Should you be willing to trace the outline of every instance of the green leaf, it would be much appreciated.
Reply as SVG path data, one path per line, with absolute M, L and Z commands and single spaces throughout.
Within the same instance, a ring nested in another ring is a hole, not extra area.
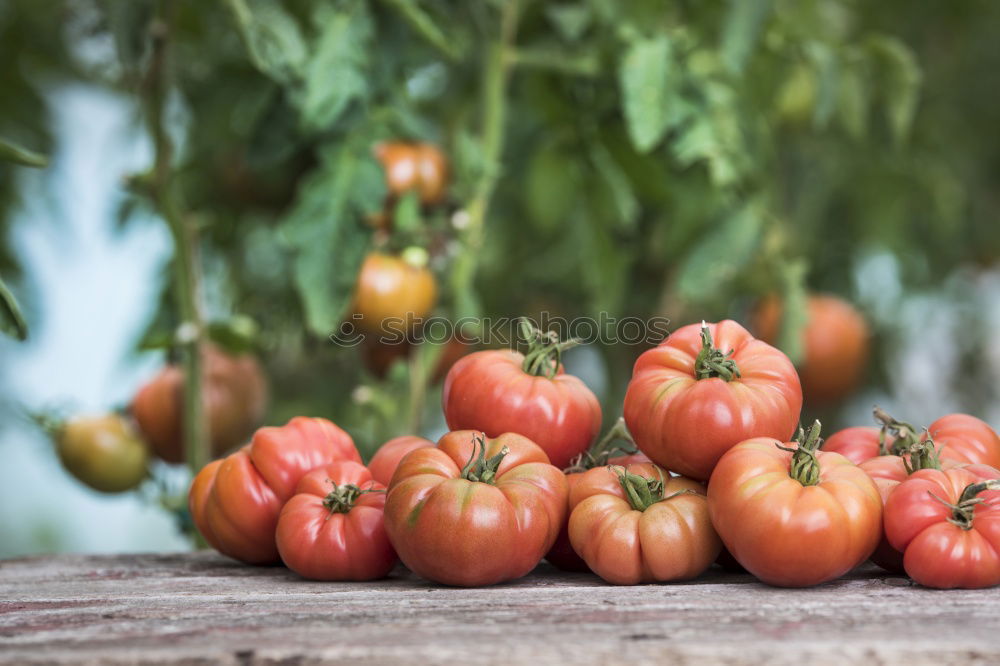
M 678 277 L 678 289 L 681 296 L 692 303 L 709 301 L 738 275 L 753 257 L 762 235 L 762 217 L 754 207 L 749 205 L 732 214 L 713 230 L 705 234 L 680 266 Z
M 844 68 L 841 75 L 838 105 L 839 116 L 845 129 L 850 136 L 856 139 L 862 138 L 867 131 L 869 104 L 868 81 L 859 65 L 855 65 Z
M 320 32 L 312 54 L 305 67 L 303 92 L 296 99 L 305 127 L 312 130 L 325 130 L 334 125 L 351 103 L 366 96 L 368 91 L 368 50 L 373 31 L 372 22 L 365 4 L 355 2 L 347 9 L 335 9 L 325 4 L 317 4 L 313 20 Z
M 361 220 L 366 210 L 371 210 L 372 200 L 381 202 L 385 195 L 383 174 L 368 152 L 368 137 L 362 136 L 322 151 L 323 163 L 306 180 L 300 189 L 296 202 L 281 226 L 282 235 L 295 252 L 293 264 L 293 281 L 304 307 L 308 329 L 320 336 L 332 333 L 345 314 L 350 302 L 356 277 L 368 245 L 370 230 Z
M 640 210 L 640 206 L 629 180 L 623 169 L 615 160 L 604 144 L 594 140 L 590 145 L 590 155 L 598 173 L 611 195 L 620 222 L 623 227 L 629 228 L 634 226 Z
M 228 5 L 236 20 L 237 25 L 253 66 L 276 81 L 285 85 L 293 84 L 300 79 L 307 56 L 307 48 L 296 20 L 279 3 L 268 0 L 228 0 Z
M 724 24 L 721 49 L 723 62 L 730 71 L 737 73 L 742 72 L 757 42 L 763 27 L 770 15 L 773 7 L 773 0 L 729 0 L 729 7 Z
M 531 220 L 543 231 L 548 232 L 559 228 L 568 222 L 579 199 L 581 181 L 579 168 L 571 156 L 554 143 L 550 143 L 541 147 L 533 156 L 528 166 L 525 201 Z
M 0 137 L 0 161 L 5 161 L 18 165 L 39 168 L 45 168 L 48 164 L 48 158 L 41 154 L 24 148 L 14 143 Z
M 919 91 L 922 75 L 913 52 L 903 43 L 894 37 L 878 35 L 869 38 L 869 46 L 873 53 L 885 63 L 883 81 L 885 88 L 883 92 L 889 124 L 895 142 L 900 145 L 908 136 L 913 122 L 919 98 Z
M 409 26 L 429 44 L 438 50 L 451 60 L 455 61 L 460 60 L 464 49 L 460 47 L 456 39 L 447 35 L 429 14 L 422 9 L 416 0 L 382 0 L 387 4 L 395 9 Z
M 840 66 L 836 53 L 826 44 L 814 41 L 806 45 L 806 51 L 809 58 L 814 64 L 817 75 L 817 94 L 813 117 L 814 127 L 823 128 L 828 124 L 837 108 L 840 71 Z
M 405 193 L 398 201 L 393 212 L 393 230 L 400 234 L 405 234 L 417 231 L 422 225 L 422 220 L 420 198 L 419 192 L 412 190 Z
M 571 42 L 579 40 L 590 26 L 592 19 L 592 14 L 590 8 L 583 5 L 561 4 L 546 6 L 545 11 L 547 18 L 562 38 Z
M 208 338 L 232 354 L 242 354 L 253 350 L 260 332 L 258 324 L 249 316 L 237 314 L 225 320 L 214 321 L 208 324 L 207 330 Z
M 0 331 L 10 336 L 22 341 L 26 339 L 28 334 L 27 326 L 15 297 L 11 293 L 1 278 L 0 280 Z
M 665 35 L 653 38 L 636 40 L 630 45 L 620 63 L 618 73 L 622 96 L 623 111 L 630 137 L 637 150 L 647 152 L 661 141 L 669 127 L 669 107 L 676 85 L 670 43 Z

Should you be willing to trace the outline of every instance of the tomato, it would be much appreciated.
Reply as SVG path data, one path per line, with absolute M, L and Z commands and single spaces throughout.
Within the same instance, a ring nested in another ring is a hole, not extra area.
M 651 463 L 639 463 L 621 467 L 600 467 L 585 472 L 573 487 L 569 499 L 570 510 L 569 535 L 574 549 L 594 572 L 607 582 L 626 585 L 691 579 L 703 573 L 720 554 L 721 543 L 711 523 L 704 488 L 700 483 L 681 477 L 671 477 L 667 471 Z
M 388 486 L 401 459 L 411 451 L 421 448 L 432 447 L 436 445 L 429 440 L 418 436 L 407 435 L 391 439 L 383 444 L 375 453 L 368 465 L 372 477 L 376 482 Z
M 385 508 L 386 529 L 391 542 L 403 563 L 418 575 L 429 580 L 455 586 L 483 586 L 518 578 L 531 572 L 551 546 L 565 517 L 567 486 L 563 472 L 549 463 L 544 451 L 526 437 L 509 432 L 489 440 L 477 431 L 457 431 L 446 434 L 435 448 L 420 448 L 403 457 L 390 485 Z
M 427 143 L 394 142 L 379 143 L 374 150 L 376 158 L 381 164 L 385 172 L 387 189 L 391 197 L 398 197 L 410 191 L 417 191 L 423 205 L 433 205 L 443 202 L 449 179 L 449 172 L 447 160 L 442 152 L 435 145 Z
M 844 575 L 871 555 L 881 538 L 882 502 L 877 487 L 867 474 L 840 454 L 816 450 L 819 444 L 819 425 L 817 421 L 805 434 L 801 432 L 796 442 L 781 443 L 771 438 L 755 438 L 737 444 L 719 460 L 708 485 L 708 500 L 712 521 L 728 550 L 743 567 L 766 583 L 779 586 L 798 587 L 820 584 Z
M 81 482 L 96 490 L 107 493 L 124 492 L 135 488 L 146 478 L 148 457 L 147 448 L 130 422 L 119 414 L 108 414 L 100 416 L 85 416 L 73 418 L 56 429 L 55 436 L 56 451 L 65 469 Z
M 937 455 L 940 459 L 972 464 L 978 463 L 1000 468 L 1000 438 L 990 426 L 978 418 L 964 414 L 950 414 L 937 419 L 922 433 L 912 425 L 899 421 L 876 407 L 875 412 L 876 420 L 883 425 L 883 429 L 859 427 L 845 429 L 830 437 L 823 445 L 823 450 L 841 453 L 856 463 L 881 455 L 900 454 L 912 448 L 929 435 L 936 447 Z M 884 428 L 884 447 L 879 439 Z
M 646 463 L 651 462 L 645 454 L 637 452 L 623 419 L 619 418 L 615 425 L 602 438 L 564 470 L 570 491 L 585 472 L 591 469 L 608 465 L 624 466 L 634 463 Z M 567 505 L 567 517 L 553 545 L 545 557 L 547 561 L 561 569 L 572 571 L 589 571 L 588 566 L 575 551 L 570 543 L 568 529 L 569 505 Z
M 312 469 L 339 460 L 351 460 L 361 464 L 361 458 L 350 436 L 332 422 L 322 418 L 294 417 L 285 426 L 260 428 L 254 434 L 250 443 L 225 458 L 209 463 L 196 475 L 189 492 L 189 507 L 196 526 L 209 544 L 224 554 L 247 563 L 262 564 L 277 562 L 279 555 L 275 540 L 275 531 L 282 506 L 292 495 L 301 478 Z
M 716 463 L 725 452 L 741 441 L 754 437 L 789 438 L 796 428 L 802 403 L 799 381 L 793 366 L 782 352 L 754 338 L 738 323 L 727 320 L 716 324 L 689 325 L 678 329 L 656 348 L 644 352 L 636 362 L 624 401 L 624 417 L 639 449 L 656 463 L 679 474 L 698 480 L 708 479 Z
M 804 356 L 799 368 L 803 394 L 809 404 L 819 404 L 835 402 L 852 393 L 862 381 L 868 360 L 870 331 L 865 319 L 850 303 L 832 295 L 811 295 L 807 304 L 807 322 L 803 332 Z M 773 297 L 763 300 L 753 315 L 753 329 L 760 338 L 772 344 L 778 340 L 783 308 L 779 299 Z
M 510 350 L 490 350 L 471 353 L 455 362 L 445 379 L 442 400 L 446 422 L 451 430 L 468 429 L 481 430 L 492 438 L 508 431 L 522 434 L 540 446 L 548 456 L 552 464 L 560 468 L 566 467 L 573 458 L 583 453 L 599 433 L 602 420 L 601 408 L 595 395 L 579 378 L 565 373 L 559 359 L 562 351 L 576 342 L 558 343 L 548 334 L 530 330 L 531 347 L 526 355 Z
M 276 543 L 282 560 L 288 568 L 306 578 L 317 580 L 363 581 L 381 578 L 388 574 L 396 562 L 396 557 L 385 533 L 384 522 L 385 486 L 373 479 L 369 470 L 359 463 L 347 460 L 333 462 L 310 471 L 300 480 L 293 495 L 283 507 L 277 524 Z
M 213 454 L 218 455 L 243 443 L 262 419 L 267 405 L 267 384 L 258 362 L 251 355 L 233 356 L 212 345 L 206 345 L 202 351 L 203 374 L 202 399 L 208 422 Z M 179 366 L 170 363 L 138 391 L 131 405 L 131 411 L 144 437 L 158 457 L 168 462 L 178 463 L 184 460 L 183 395 L 184 373 Z
M 915 472 L 889 495 L 885 509 L 885 534 L 892 546 L 904 554 L 903 564 L 906 572 L 913 580 L 928 587 L 977 589 L 1000 584 L 1000 471 L 987 465 L 974 464 L 945 470 L 925 469 Z
M 354 295 L 354 312 L 361 317 L 356 322 L 362 330 L 375 334 L 385 334 L 389 333 L 406 334 L 415 329 L 417 320 L 425 318 L 430 314 L 436 304 L 437 288 L 435 277 L 429 269 L 412 265 L 399 257 L 378 253 L 371 253 L 366 257 L 359 274 Z

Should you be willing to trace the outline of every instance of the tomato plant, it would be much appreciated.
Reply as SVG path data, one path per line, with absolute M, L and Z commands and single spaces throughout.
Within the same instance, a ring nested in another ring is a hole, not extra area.
M 591 469 L 608 465 L 623 466 L 634 463 L 650 462 L 647 456 L 637 451 L 623 419 L 619 418 L 615 425 L 598 441 L 585 452 L 573 460 L 570 465 L 564 470 L 570 491 L 585 472 Z M 575 551 L 570 543 L 568 530 L 569 504 L 567 510 L 567 517 L 553 545 L 545 556 L 546 560 L 561 569 L 572 571 L 589 571 L 588 566 Z
M 807 321 L 803 331 L 804 359 L 798 364 L 804 399 L 812 405 L 838 401 L 854 391 L 863 378 L 869 356 L 870 332 L 867 322 L 854 306 L 842 299 L 831 295 L 810 295 L 807 302 Z M 753 330 L 762 339 L 773 344 L 777 342 L 783 311 L 782 302 L 776 297 L 770 297 L 760 303 L 753 316 Z
M 973 416 L 965 414 L 949 414 L 934 421 L 922 433 L 911 424 L 897 420 L 876 406 L 874 414 L 881 427 L 855 427 L 846 429 L 831 436 L 823 445 L 823 450 L 841 453 L 857 464 L 879 455 L 901 455 L 917 446 L 922 439 L 932 439 L 935 445 L 936 454 L 940 459 L 972 464 L 979 463 L 1000 468 L 1000 437 L 987 423 Z
M 421 448 L 434 447 L 434 443 L 422 437 L 410 435 L 405 435 L 391 439 L 383 444 L 376 452 L 367 465 L 373 479 L 380 484 L 387 486 L 390 482 L 402 458 L 411 451 Z
M 689 325 L 678 329 L 656 348 L 644 352 L 636 362 L 624 401 L 624 417 L 639 449 L 656 463 L 677 473 L 699 480 L 708 479 L 716 463 L 725 452 L 739 442 L 754 437 L 789 438 L 798 421 L 802 398 L 798 377 L 790 361 L 782 352 L 753 337 L 738 323 L 727 320 L 716 324 Z
M 107 493 L 118 493 L 136 488 L 147 475 L 148 450 L 129 420 L 117 414 L 108 414 L 100 416 L 84 416 L 73 418 L 54 429 L 54 435 L 57 453 L 63 465 L 73 476 L 86 485 L 96 490 Z
M 891 545 L 903 553 L 903 563 L 906 573 L 917 582 L 928 587 L 976 589 L 1000 584 L 1000 471 L 986 465 L 975 464 L 961 466 L 946 470 L 928 469 L 916 471 L 889 495 L 885 508 L 885 534 Z
M 442 400 L 445 418 L 450 429 L 476 429 L 493 438 L 508 431 L 524 435 L 543 449 L 553 465 L 563 469 L 575 457 L 583 453 L 599 433 L 602 419 L 600 405 L 595 395 L 578 377 L 565 373 L 561 361 L 562 352 L 575 344 L 573 340 L 560 342 L 551 334 L 542 334 L 522 321 L 522 333 L 531 343 L 526 355 L 512 350 L 490 350 L 474 352 L 456 361 L 445 378 Z
M 684 580 L 698 576 L 710 566 L 720 553 L 721 543 L 712 525 L 702 484 L 682 477 L 671 477 L 667 471 L 651 463 L 634 463 L 623 467 L 602 467 L 586 471 L 573 486 L 570 495 L 569 535 L 573 547 L 592 571 L 608 582 L 627 585 Z
M 566 512 L 567 485 L 562 471 L 549 464 L 544 451 L 526 437 L 511 432 L 489 440 L 476 431 L 455 431 L 444 435 L 435 448 L 420 448 L 404 456 L 390 485 L 385 508 L 386 531 L 402 562 L 416 574 L 431 581 L 458 586 L 483 586 L 518 578 L 530 572 L 544 556 L 555 539 Z
M 881 538 L 882 503 L 877 487 L 865 472 L 838 453 L 818 451 L 820 426 L 818 421 L 806 432 L 800 432 L 796 441 L 783 444 L 770 438 L 755 438 L 742 442 L 722 456 L 708 484 L 708 500 L 712 521 L 729 552 L 747 570 L 766 583 L 779 586 L 800 587 L 819 584 L 844 575 L 871 555 Z
M 449 179 L 449 172 L 447 160 L 439 148 L 431 143 L 391 141 L 378 144 L 374 152 L 385 173 L 386 183 L 389 194 L 394 197 L 399 197 L 410 191 L 417 192 L 423 205 L 432 205 L 441 203 L 444 199 Z
M 202 401 L 207 415 L 213 454 L 219 455 L 243 443 L 245 439 L 262 420 L 267 405 L 268 393 L 266 380 L 256 359 L 249 355 L 233 356 L 212 345 L 202 347 L 203 372 Z M 144 437 L 159 458 L 172 463 L 183 462 L 184 453 L 184 428 L 182 412 L 184 379 L 182 368 L 170 363 L 139 390 L 132 401 L 131 411 Z
M 306 578 L 317 580 L 340 580 L 363 581 L 384 577 L 394 566 L 396 557 L 385 533 L 384 522 L 385 486 L 374 479 L 370 471 L 361 464 L 343 459 L 312 470 L 299 481 L 293 495 L 282 508 L 276 528 L 276 545 L 282 560 L 288 568 Z
M 358 326 L 369 333 L 378 334 L 396 333 L 405 334 L 415 329 L 415 320 L 427 317 L 433 309 L 437 298 L 437 284 L 434 275 L 428 268 L 411 264 L 399 257 L 375 252 L 367 256 L 359 272 L 354 295 L 354 312 L 361 317 L 357 321 Z
M 265 564 L 277 561 L 279 556 L 275 540 L 275 531 L 281 507 L 292 495 L 301 478 L 312 469 L 339 460 L 362 461 L 350 435 L 331 422 L 323 418 L 295 417 L 282 427 L 264 427 L 257 430 L 249 444 L 226 457 L 208 464 L 196 475 L 189 492 L 189 507 L 196 526 L 208 543 L 225 555 L 252 564 Z

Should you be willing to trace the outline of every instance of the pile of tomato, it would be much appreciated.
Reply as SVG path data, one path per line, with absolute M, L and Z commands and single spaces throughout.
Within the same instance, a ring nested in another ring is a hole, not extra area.
M 188 500 L 195 523 L 207 542 L 224 554 L 253 565 L 282 562 L 304 577 L 320 580 L 370 580 L 385 576 L 398 561 L 426 580 L 453 586 L 483 586 L 523 577 L 545 559 L 564 569 L 589 570 L 613 585 L 677 581 L 698 577 L 717 561 L 737 564 L 767 584 L 799 588 L 836 579 L 868 560 L 930 587 L 984 588 L 1000 582 L 1000 437 L 982 420 L 962 414 L 945 415 L 922 430 L 876 409 L 877 426 L 849 428 L 823 440 L 819 422 L 800 428 L 803 397 L 799 374 L 786 356 L 733 321 L 684 326 L 638 358 L 623 404 L 623 416 L 605 436 L 599 437 L 603 414 L 594 393 L 578 378 L 565 372 L 560 356 L 570 343 L 528 328 L 528 351 L 486 350 L 465 355 L 448 370 L 443 391 L 443 412 L 450 431 L 436 443 L 412 435 L 391 440 L 364 466 L 350 435 L 326 419 L 297 417 L 284 426 L 260 428 L 242 449 L 205 467 L 194 480 Z

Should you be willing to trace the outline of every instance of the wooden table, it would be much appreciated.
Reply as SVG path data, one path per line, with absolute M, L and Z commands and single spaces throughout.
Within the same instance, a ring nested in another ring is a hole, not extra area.
M 1000 590 L 934 592 L 868 568 L 838 582 L 803 590 L 770 589 L 748 576 L 714 570 L 693 584 L 611 587 L 588 575 L 563 573 L 543 564 L 529 577 L 507 585 L 471 590 L 432 586 L 401 569 L 384 581 L 361 584 L 314 583 L 302 580 L 285 569 L 245 567 L 208 551 L 188 554 L 42 557 L 0 561 L 0 663 L 148 663 L 311 664 L 315 663 L 388 664 L 665 664 L 825 664 L 829 663 L 1000 664 Z

